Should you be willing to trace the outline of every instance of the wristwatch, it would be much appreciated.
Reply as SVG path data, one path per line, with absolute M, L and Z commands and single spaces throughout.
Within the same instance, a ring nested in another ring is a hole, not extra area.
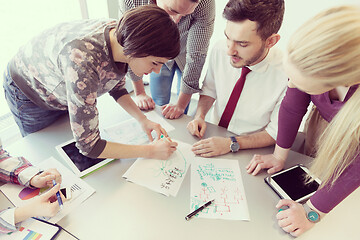
M 303 203 L 303 206 L 306 212 L 306 216 L 309 221 L 311 222 L 316 223 L 320 221 L 320 214 L 314 210 L 310 208 L 307 204 L 306 202 L 304 205 Z
M 231 143 L 230 148 L 231 152 L 235 153 L 236 152 L 240 149 L 240 146 L 238 142 L 237 141 L 237 140 L 235 136 L 231 136 L 230 139 L 231 139 Z

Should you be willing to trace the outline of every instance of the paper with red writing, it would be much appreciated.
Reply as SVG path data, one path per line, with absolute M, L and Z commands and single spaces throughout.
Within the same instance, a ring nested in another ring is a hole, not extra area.
M 197 217 L 215 219 L 238 220 L 250 220 L 246 197 L 240 170 L 239 165 L 237 160 L 231 160 L 216 158 L 208 158 L 196 157 L 191 166 L 191 181 L 190 212 L 191 212 L 205 204 L 207 201 L 215 200 L 211 205 L 196 215 Z

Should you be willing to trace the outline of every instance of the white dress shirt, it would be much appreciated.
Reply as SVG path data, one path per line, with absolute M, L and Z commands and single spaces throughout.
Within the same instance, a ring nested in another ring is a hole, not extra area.
M 265 129 L 269 135 L 275 139 L 277 135 L 278 115 L 279 108 L 287 87 L 288 79 L 283 70 L 282 65 L 283 56 L 280 50 L 273 47 L 263 61 L 253 66 L 250 66 L 251 71 L 246 77 L 244 86 L 233 115 L 228 127 L 228 130 L 238 135 L 254 133 Z M 227 48 L 226 41 L 222 40 L 217 43 L 211 51 L 208 70 L 204 80 L 201 95 L 206 95 L 216 99 L 213 112 L 210 121 L 215 124 L 218 124 L 229 99 L 232 91 L 241 74 L 241 68 L 234 68 L 230 63 L 230 56 L 227 55 Z

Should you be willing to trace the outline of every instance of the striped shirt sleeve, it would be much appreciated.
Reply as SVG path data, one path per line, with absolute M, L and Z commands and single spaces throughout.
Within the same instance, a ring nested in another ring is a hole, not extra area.
M 13 232 L 17 230 L 17 226 L 15 224 L 15 219 L 14 221 L 15 215 L 15 209 L 17 208 L 10 208 L 0 212 L 0 233 L 6 234 L 9 233 Z
M 13 157 L 9 155 L 9 153 L 2 148 L 1 139 L 0 140 L 0 180 L 4 182 L 9 182 L 22 185 L 29 186 L 31 178 L 40 172 L 40 169 L 32 166 L 25 158 L 21 157 Z M 0 233 L 7 233 L 12 232 L 17 230 L 14 222 L 14 218 L 15 208 L 10 208 L 0 212 Z
M 213 33 L 215 17 L 215 0 L 202 0 L 197 7 L 192 15 L 192 20 L 189 15 L 184 20 L 185 24 L 189 24 L 188 36 L 186 46 L 186 61 L 184 64 L 182 79 L 181 92 L 188 94 L 192 94 L 200 91 L 199 85 L 199 81 L 203 67 L 206 57 L 211 37 Z M 178 63 L 184 60 L 180 55 L 179 57 L 175 59 L 181 69 L 181 64 Z

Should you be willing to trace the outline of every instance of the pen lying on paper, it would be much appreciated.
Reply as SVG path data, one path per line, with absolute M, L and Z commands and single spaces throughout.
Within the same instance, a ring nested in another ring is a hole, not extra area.
M 57 193 L 56 191 L 56 196 L 61 210 L 63 208 L 63 204 L 60 194 L 59 190 Z M 52 180 L 53 186 L 57 185 L 56 184 L 55 180 Z
M 209 201 L 200 207 L 189 214 L 185 217 L 185 220 L 189 221 L 191 218 L 204 209 L 210 205 L 216 200 L 214 199 L 210 201 Z

